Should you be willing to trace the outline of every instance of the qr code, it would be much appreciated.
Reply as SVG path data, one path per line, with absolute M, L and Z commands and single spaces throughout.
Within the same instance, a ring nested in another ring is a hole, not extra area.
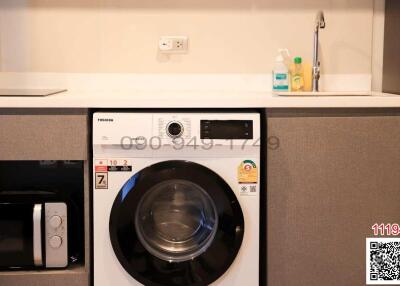
M 367 238 L 366 243 L 366 279 L 367 285 L 400 285 L 400 238 Z
M 256 196 L 258 192 L 258 190 L 257 185 L 253 184 L 240 184 L 239 187 L 240 195 L 243 196 Z

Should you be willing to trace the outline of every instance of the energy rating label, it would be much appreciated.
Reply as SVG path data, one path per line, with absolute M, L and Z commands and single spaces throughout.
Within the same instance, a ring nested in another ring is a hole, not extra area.
M 257 184 L 258 180 L 258 172 L 256 164 L 251 160 L 244 160 L 239 164 L 238 169 L 238 174 L 237 176 L 239 184 Z
M 238 182 L 239 194 L 242 196 L 254 196 L 258 194 L 257 190 L 258 188 L 258 171 L 257 166 L 254 161 L 250 160 L 243 160 L 239 165 L 237 171 L 237 178 Z

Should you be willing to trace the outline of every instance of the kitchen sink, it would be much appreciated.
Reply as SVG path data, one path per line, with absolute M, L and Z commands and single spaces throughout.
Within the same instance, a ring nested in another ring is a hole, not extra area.
M 368 91 L 358 91 L 354 92 L 354 91 L 349 92 L 345 92 L 341 91 L 340 92 L 330 91 L 323 91 L 321 92 L 277 92 L 274 94 L 281 96 L 311 97 L 316 97 L 337 96 L 371 96 L 376 95 L 372 92 Z

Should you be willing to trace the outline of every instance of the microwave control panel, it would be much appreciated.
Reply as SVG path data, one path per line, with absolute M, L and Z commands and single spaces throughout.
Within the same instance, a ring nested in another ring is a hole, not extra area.
M 68 237 L 67 228 L 67 207 L 65 203 L 45 203 L 45 213 L 46 253 L 46 268 L 53 268 L 66 267 L 68 264 L 68 250 L 67 235 Z

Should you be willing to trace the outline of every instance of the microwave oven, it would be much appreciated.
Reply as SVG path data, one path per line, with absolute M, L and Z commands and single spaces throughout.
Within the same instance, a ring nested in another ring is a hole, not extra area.
M 68 212 L 67 203 L 60 201 L 46 201 L 46 196 L 42 196 L 37 192 L 24 192 L 23 195 L 7 192 L 8 195 L 0 194 L 0 269 L 24 269 L 47 268 L 64 268 L 68 266 Z

